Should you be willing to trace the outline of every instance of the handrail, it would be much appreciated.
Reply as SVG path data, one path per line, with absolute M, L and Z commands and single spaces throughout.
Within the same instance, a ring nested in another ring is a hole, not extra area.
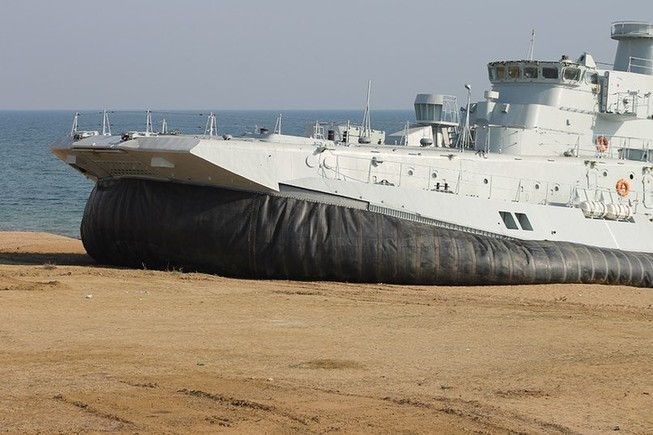
M 611 37 L 628 36 L 653 37 L 653 24 L 645 21 L 617 21 L 612 23 L 611 24 Z
M 645 58 L 630 56 L 628 59 L 628 63 L 627 72 L 640 72 L 638 71 L 633 71 L 633 67 L 635 70 L 639 69 L 643 71 L 642 73 L 650 73 L 653 69 L 653 60 Z

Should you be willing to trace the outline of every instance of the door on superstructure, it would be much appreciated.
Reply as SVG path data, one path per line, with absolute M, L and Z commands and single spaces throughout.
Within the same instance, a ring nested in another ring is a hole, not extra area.
M 651 168 L 646 168 L 644 173 L 642 177 L 643 189 L 643 203 L 646 209 L 653 209 L 653 175 L 651 172 Z
M 600 174 L 598 166 L 595 162 L 591 162 L 587 168 L 586 176 L 587 180 L 587 192 L 596 192 L 598 188 L 599 184 L 599 178 Z

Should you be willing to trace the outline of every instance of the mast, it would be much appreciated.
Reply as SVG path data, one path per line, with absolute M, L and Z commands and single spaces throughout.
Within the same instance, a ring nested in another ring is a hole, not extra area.
M 371 80 L 369 80 L 368 85 L 366 105 L 363 118 L 362 129 L 361 135 L 359 138 L 359 143 L 370 143 L 371 139 L 371 131 L 370 108 Z

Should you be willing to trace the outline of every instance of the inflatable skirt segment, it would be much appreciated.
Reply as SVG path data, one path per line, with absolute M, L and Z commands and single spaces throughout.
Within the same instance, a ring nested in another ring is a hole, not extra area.
M 468 285 L 558 283 L 598 283 L 651 287 L 653 283 L 653 255 L 599 248 L 565 242 L 529 241 L 493 237 L 433 226 L 359 209 L 279 196 L 137 179 L 123 179 L 97 184 L 89 198 L 81 225 L 82 241 L 88 253 L 99 263 L 131 267 L 205 272 L 234 277 L 437 285 Z

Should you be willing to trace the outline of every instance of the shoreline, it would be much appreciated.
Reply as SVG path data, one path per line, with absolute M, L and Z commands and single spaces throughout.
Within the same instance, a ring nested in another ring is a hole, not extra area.
M 332 283 L 234 279 L 205 274 L 111 268 L 94 264 L 78 239 L 44 233 L 2 231 L 0 235 L 0 352 L 3 356 L 0 373 L 6 384 L 0 403 L 0 430 L 11 433 L 104 431 L 140 433 L 223 431 L 231 432 L 368 433 L 424 432 L 467 433 L 471 432 L 576 433 L 647 433 L 653 431 L 653 373 L 649 367 L 653 357 L 653 289 L 620 286 L 550 285 L 463 287 Z

